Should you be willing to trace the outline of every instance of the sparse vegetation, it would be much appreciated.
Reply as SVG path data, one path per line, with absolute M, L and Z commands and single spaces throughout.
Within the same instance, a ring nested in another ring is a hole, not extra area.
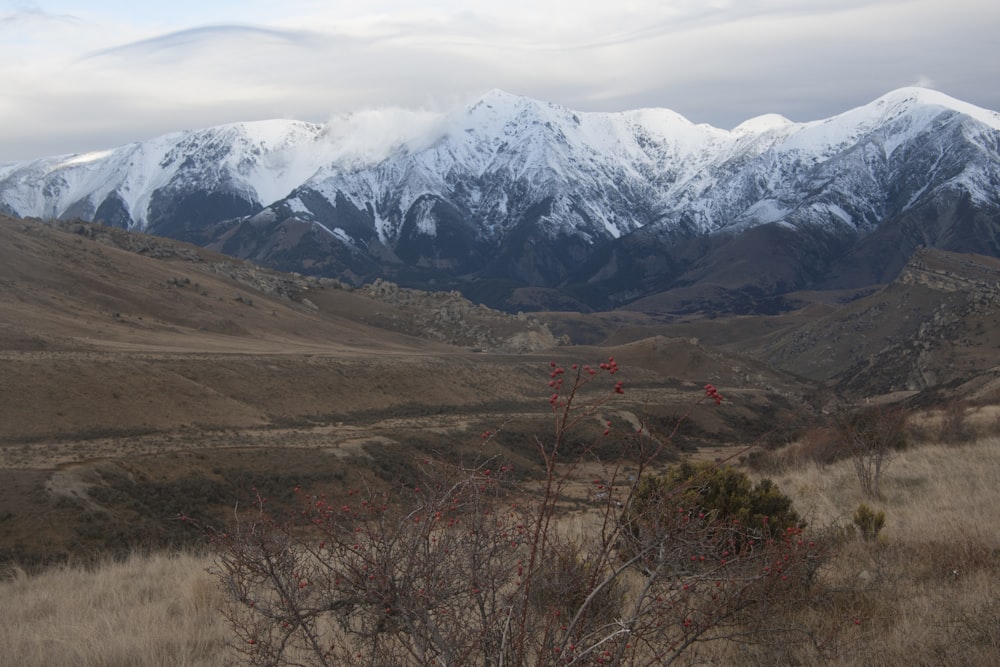
M 878 509 L 889 516 L 877 542 L 843 541 L 817 575 L 817 587 L 807 603 L 772 609 L 765 623 L 747 619 L 738 643 L 718 642 L 694 650 L 691 661 L 754 665 L 792 664 L 849 667 L 920 664 L 930 656 L 945 667 L 995 664 L 1000 653 L 1000 557 L 1000 526 L 995 515 L 981 508 L 1000 506 L 1000 442 L 995 437 L 963 445 L 920 444 L 899 453 L 883 486 L 884 499 Z M 224 643 L 231 631 L 216 610 L 224 595 L 206 571 L 213 559 L 206 555 L 171 557 L 137 555 L 124 564 L 107 563 L 95 568 L 63 567 L 36 575 L 8 570 L 0 585 L 4 615 L 0 620 L 0 664 L 40 667 L 56 664 L 113 664 L 123 654 L 130 665 L 227 665 Z M 856 506 L 864 501 L 850 460 L 827 464 L 805 463 L 776 474 L 774 483 L 787 493 L 813 526 L 851 525 Z M 796 630 L 778 642 L 768 633 L 771 624 Z
M 576 663 L 618 665 L 673 664 L 702 644 L 720 640 L 772 606 L 791 606 L 808 594 L 826 553 L 821 543 L 805 535 L 786 499 L 767 481 L 752 486 L 742 474 L 709 466 L 686 468 L 652 484 L 644 473 L 669 444 L 639 432 L 619 440 L 619 460 L 601 460 L 596 445 L 611 434 L 610 421 L 587 448 L 571 447 L 570 433 L 593 422 L 625 388 L 618 380 L 607 394 L 594 396 L 586 391 L 596 376 L 617 374 L 618 366 L 612 357 L 597 368 L 575 365 L 569 371 L 552 363 L 550 387 L 555 429 L 551 438 L 534 438 L 545 476 L 533 486 L 519 486 L 504 459 L 478 457 L 464 465 L 428 459 L 413 461 L 411 477 L 381 493 L 362 489 L 340 505 L 321 495 L 304 497 L 301 524 L 273 519 L 262 499 L 255 510 L 214 535 L 218 553 L 217 573 L 228 596 L 225 612 L 235 634 L 234 647 L 248 664 L 545 665 Z M 567 534 L 563 492 L 591 462 L 605 471 L 595 481 L 594 505 L 582 514 L 579 534 Z M 709 384 L 704 397 L 719 405 L 723 397 Z M 625 463 L 635 464 L 636 473 L 624 475 Z M 759 512 L 773 512 L 778 526 Z
M 405 550 L 442 526 L 415 522 L 402 510 L 461 497 L 460 507 L 442 507 L 442 516 L 468 526 L 476 511 L 518 499 L 516 517 L 528 530 L 548 515 L 551 538 L 529 568 L 520 547 L 486 539 L 466 554 L 493 555 L 475 574 L 479 594 L 523 603 L 508 618 L 525 618 L 537 634 L 521 633 L 529 653 L 573 635 L 594 638 L 613 621 L 635 618 L 665 623 L 664 638 L 697 638 L 678 653 L 676 664 L 871 666 L 1000 664 L 1000 524 L 989 508 L 1000 506 L 1000 453 L 995 314 L 974 330 L 974 346 L 910 347 L 904 318 L 867 343 L 901 352 L 895 367 L 878 354 L 829 392 L 749 361 L 791 344 L 784 368 L 803 376 L 816 356 L 815 337 L 788 336 L 813 316 L 805 312 L 772 318 L 667 318 L 639 313 L 573 314 L 580 327 L 599 321 L 592 340 L 628 363 L 625 392 L 562 434 L 559 465 L 550 472 L 538 463 L 556 414 L 528 372 L 540 358 L 445 349 L 401 336 L 410 326 L 371 328 L 399 316 L 392 303 L 371 304 L 359 289 L 324 289 L 315 278 L 270 276 L 267 290 L 253 286 L 262 273 L 247 264 L 224 266 L 204 251 L 94 226 L 68 237 L 56 228 L 21 220 L 14 229 L 0 226 L 0 386 L 0 665 L 245 665 L 248 643 L 238 643 L 220 611 L 246 612 L 209 570 L 220 565 L 192 524 L 223 526 L 239 515 L 244 536 L 270 536 L 308 545 L 300 519 L 319 518 L 315 502 L 323 492 L 329 530 L 362 527 L 361 502 L 388 497 L 383 533 L 401 535 L 393 550 L 368 555 L 370 564 L 425 563 L 473 583 L 471 559 L 415 561 Z M 873 385 L 895 393 L 870 399 L 883 415 L 907 417 L 879 471 L 876 498 L 864 492 L 848 433 L 865 433 L 869 419 L 823 415 L 822 408 L 864 397 Z M 753 557 L 720 564 L 713 557 L 757 537 L 765 514 L 779 554 L 785 539 L 815 543 L 815 556 L 787 580 L 761 577 Z M 375 605 L 389 589 L 414 593 L 415 577 L 366 583 L 359 575 L 352 584 L 361 626 L 393 633 L 399 649 L 407 616 Z M 443 595 L 441 605 L 470 614 L 453 632 L 489 639 L 470 584 Z M 685 598 L 660 577 L 651 583 L 659 598 L 636 617 L 634 601 L 663 553 L 677 582 L 701 593 Z M 703 613 L 721 600 L 741 608 L 685 634 L 682 603 Z M 706 378 L 720 385 L 727 401 L 683 410 Z M 759 509 L 753 490 L 791 500 L 795 518 L 779 522 L 780 509 Z M 850 351 L 823 327 L 822 340 L 834 347 L 824 367 L 841 366 Z M 709 486 L 685 480 L 718 478 L 724 492 L 715 506 L 693 490 Z M 902 371 L 940 382 L 917 393 L 904 389 Z M 870 307 L 882 294 L 871 290 L 846 311 Z M 656 443 L 667 443 L 651 465 L 638 464 Z M 434 480 L 464 481 L 451 497 Z M 557 622 L 585 609 L 572 632 Z M 637 512 L 642 483 L 655 501 Z M 156 252 L 142 257 L 124 251 L 127 242 Z M 346 555 L 355 532 L 335 532 Z M 497 513 L 476 519 L 492 529 L 502 527 Z M 686 550 L 695 544 L 707 559 L 693 564 Z M 716 506 L 745 519 L 734 529 Z M 932 299 L 897 285 L 895 296 Z M 625 529 L 631 521 L 648 527 L 637 536 Z M 439 532 L 457 545 L 473 537 Z M 662 490 L 678 502 L 664 513 Z M 379 533 L 361 533 L 367 544 L 379 544 Z M 581 406 L 605 393 L 580 393 Z M 626 566 L 628 549 L 646 556 Z M 711 600 L 716 581 L 722 581 L 723 597 Z M 547 496 L 548 479 L 565 480 Z M 106 232 L 121 242 L 97 245 Z M 503 564 L 502 577 L 482 576 Z
M 950 444 L 968 443 L 974 440 L 977 435 L 969 417 L 970 407 L 965 401 L 953 400 L 948 403 L 943 410 L 937 438 L 942 442 Z
M 908 414 L 900 408 L 886 408 L 878 406 L 848 413 L 839 420 L 840 435 L 850 453 L 861 488 L 867 498 L 874 501 L 880 498 L 882 478 L 894 454 L 908 446 L 907 425 Z
M 1000 441 L 991 437 L 972 444 L 945 447 L 933 442 L 899 452 L 882 486 L 883 496 L 877 507 L 869 506 L 875 517 L 882 511 L 887 518 L 877 541 L 845 541 L 821 576 L 829 590 L 816 607 L 816 615 L 795 616 L 794 623 L 826 627 L 820 615 L 827 614 L 853 626 L 838 642 L 827 660 L 814 660 L 805 664 L 866 665 L 905 665 L 919 663 L 931 656 L 938 665 L 994 665 L 1000 653 L 997 634 L 982 625 L 996 620 L 1000 575 L 1000 523 L 995 515 L 980 510 L 1000 502 L 1000 490 L 994 481 L 1000 472 Z M 809 464 L 787 469 L 774 480 L 791 495 L 813 524 L 851 526 L 854 508 L 867 501 L 855 481 L 854 466 L 849 460 L 829 465 Z

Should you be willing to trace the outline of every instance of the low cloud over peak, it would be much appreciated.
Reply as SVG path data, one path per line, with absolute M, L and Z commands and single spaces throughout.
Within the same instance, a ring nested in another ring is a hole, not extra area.
M 1000 90 L 995 85 L 994 34 L 1000 22 L 1000 4 L 958 0 L 945 6 L 929 0 L 827 1 L 753 0 L 741 3 L 631 0 L 615 6 L 592 2 L 514 0 L 503 8 L 483 3 L 438 2 L 416 6 L 388 0 L 330 6 L 291 0 L 279 8 L 269 3 L 174 3 L 170 8 L 92 4 L 70 16 L 29 3 L 7 4 L 0 26 L 5 42 L 0 77 L 7 96 L 0 103 L 0 161 L 101 148 L 174 130 L 233 121 L 283 117 L 322 122 L 332 114 L 371 107 L 447 108 L 496 87 L 585 111 L 668 107 L 693 120 L 727 128 L 762 114 L 777 113 L 799 121 L 831 116 L 916 80 L 983 107 L 1000 109 Z

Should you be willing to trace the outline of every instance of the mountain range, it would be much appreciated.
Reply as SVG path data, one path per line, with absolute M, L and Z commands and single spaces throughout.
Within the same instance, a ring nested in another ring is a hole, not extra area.
M 186 241 L 281 270 L 337 278 L 356 286 L 382 277 L 411 288 L 458 289 L 474 301 L 509 310 L 599 310 L 623 307 L 653 313 L 781 312 L 800 305 L 804 290 L 856 290 L 895 279 L 918 247 L 1000 256 L 1000 115 L 923 88 L 903 88 L 829 119 L 798 123 L 774 114 L 751 119 L 730 130 L 698 125 L 665 108 L 589 114 L 495 90 L 449 114 L 372 110 L 317 124 L 285 120 L 238 123 L 172 134 L 100 152 L 0 164 L 0 212 L 19 217 L 79 219 Z

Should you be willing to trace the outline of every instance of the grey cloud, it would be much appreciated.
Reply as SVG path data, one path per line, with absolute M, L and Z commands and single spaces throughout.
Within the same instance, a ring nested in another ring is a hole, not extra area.
M 0 146 L 19 157 L 106 147 L 175 130 L 241 120 L 283 116 L 321 122 L 335 113 L 381 106 L 447 109 L 494 87 L 587 111 L 650 107 L 668 107 L 692 120 L 729 128 L 755 115 L 776 112 L 798 121 L 829 117 L 924 77 L 943 92 L 987 108 L 1000 109 L 993 41 L 1000 8 L 951 13 L 926 1 L 806 3 L 783 0 L 746 0 L 723 4 L 691 1 L 673 21 L 658 8 L 644 22 L 633 16 L 619 17 L 593 30 L 558 32 L 540 24 L 523 33 L 513 20 L 496 22 L 472 11 L 421 21 L 394 19 L 348 33 L 348 27 L 289 30 L 235 24 L 198 27 L 92 52 L 74 61 L 64 71 L 35 76 L 17 92 L 17 114 L 0 114 Z M 94 118 L 81 119 L 81 106 L 95 102 Z M 66 147 L 53 151 L 56 131 Z M 40 148 L 31 152 L 30 136 Z
M 291 45 L 304 44 L 318 38 L 316 34 L 303 31 L 282 30 L 252 26 L 232 25 L 218 25 L 196 27 L 122 45 L 112 47 L 87 54 L 80 59 L 85 60 L 106 57 L 125 59 L 164 52 L 184 52 L 203 47 L 210 47 L 221 42 L 271 40 Z
M 82 23 L 76 16 L 69 14 L 47 12 L 34 2 L 17 2 L 15 3 L 5 3 L 3 9 L 8 9 L 8 13 L 0 14 L 0 26 L 8 27 L 26 25 L 32 26 L 43 25 L 47 23 L 59 23 L 76 25 Z
M 610 33 L 605 33 L 577 44 L 565 44 L 563 48 L 588 49 L 635 43 L 644 40 L 653 40 L 745 21 L 767 21 L 814 17 L 829 17 L 873 6 L 871 0 L 844 0 L 840 2 L 815 2 L 803 3 L 797 0 L 747 0 L 715 6 L 702 0 L 689 3 L 674 3 L 683 5 L 683 11 L 673 15 L 646 18 L 636 17 L 633 25 L 616 29 L 612 24 Z M 888 5 L 904 4 L 911 0 L 884 0 L 879 4 Z

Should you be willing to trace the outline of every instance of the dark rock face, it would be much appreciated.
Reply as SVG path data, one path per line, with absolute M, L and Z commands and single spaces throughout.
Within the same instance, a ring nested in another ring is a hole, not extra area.
M 133 225 L 133 221 L 129 212 L 127 205 L 121 198 L 117 192 L 111 192 L 97 208 L 93 216 L 93 221 L 109 226 L 124 229 L 128 229 Z
M 261 210 L 261 205 L 235 192 L 207 190 L 196 190 L 188 192 L 173 192 L 166 190 L 157 190 L 150 201 L 147 232 L 201 245 L 205 242 L 204 229 L 220 221 L 251 215 Z

